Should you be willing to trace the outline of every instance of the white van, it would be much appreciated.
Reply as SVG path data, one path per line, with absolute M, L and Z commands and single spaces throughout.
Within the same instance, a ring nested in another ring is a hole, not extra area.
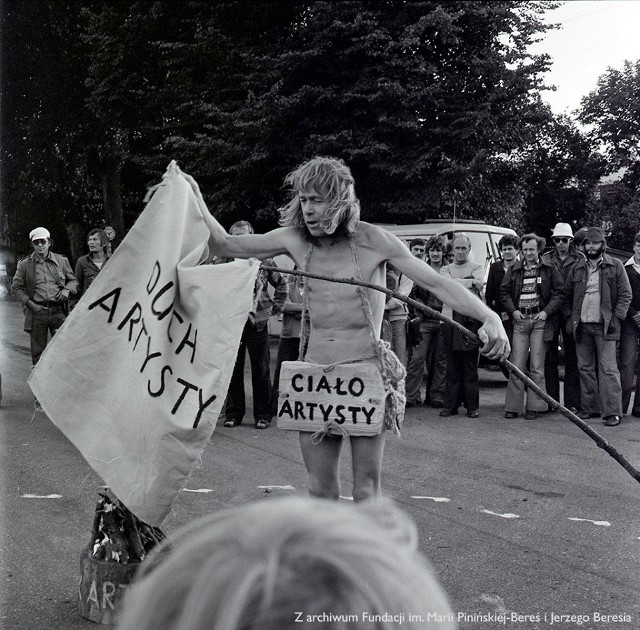
M 413 238 L 422 238 L 427 240 L 433 236 L 441 237 L 446 247 L 453 239 L 456 233 L 464 233 L 468 236 L 471 242 L 470 258 L 485 267 L 485 277 L 488 272 L 488 266 L 499 258 L 498 241 L 506 234 L 517 236 L 516 232 L 510 228 L 505 228 L 489 225 L 482 221 L 470 220 L 460 220 L 454 221 L 437 219 L 429 221 L 423 224 L 410 224 L 406 225 L 388 224 L 376 224 L 380 227 L 390 232 L 408 244 Z

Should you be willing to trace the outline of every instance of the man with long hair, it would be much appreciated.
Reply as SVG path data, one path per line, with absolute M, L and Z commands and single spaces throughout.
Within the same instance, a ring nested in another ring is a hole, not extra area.
M 108 249 L 109 241 L 106 232 L 99 228 L 94 228 L 88 233 L 87 242 L 89 253 L 80 257 L 76 263 L 75 274 L 79 284 L 79 293 L 83 295 L 91 284 L 95 279 L 102 268 L 109 258 Z
M 260 259 L 286 254 L 304 271 L 336 278 L 351 275 L 365 282 L 384 286 L 387 262 L 456 310 L 481 321 L 479 333 L 483 343 L 482 351 L 491 358 L 506 357 L 509 351 L 509 343 L 499 317 L 477 298 L 458 284 L 439 275 L 424 262 L 416 258 L 399 239 L 379 227 L 360 221 L 360 206 L 351 172 L 343 161 L 328 157 L 316 157 L 304 163 L 287 176 L 285 182 L 290 188 L 291 199 L 280 211 L 280 227 L 265 234 L 229 235 L 211 215 L 205 217 L 211 233 L 210 248 L 214 254 L 242 258 L 256 257 Z M 306 283 L 305 298 L 311 327 L 305 359 L 309 362 L 328 365 L 359 361 L 374 364 L 381 372 L 388 365 L 400 365 L 378 339 L 386 300 L 383 293 L 348 284 L 308 278 Z M 339 464 L 343 436 L 326 434 L 321 440 L 314 439 L 311 433 L 300 431 L 302 454 L 310 477 L 309 492 L 315 496 L 338 499 L 340 495 Z M 353 499 L 359 501 L 380 493 L 382 460 L 386 435 L 384 431 L 375 436 L 350 436 L 353 462 Z M 404 397 L 400 395 L 390 407 L 393 413 L 402 414 Z M 387 428 L 396 428 L 396 418 L 386 416 Z
M 297 496 L 260 501 L 216 511 L 181 528 L 142 563 L 118 616 L 118 630 L 299 630 L 387 630 L 391 628 L 456 630 L 456 617 L 427 560 L 418 548 L 418 528 L 409 515 L 384 498 L 353 505 L 345 502 L 328 503 L 315 499 Z

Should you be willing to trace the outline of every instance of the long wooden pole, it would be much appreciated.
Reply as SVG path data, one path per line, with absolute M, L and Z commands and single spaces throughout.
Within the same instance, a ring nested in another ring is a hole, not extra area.
M 501 363 L 530 389 L 543 399 L 554 411 L 558 411 L 583 431 L 626 470 L 636 481 L 640 482 L 640 472 L 612 445 L 601 435 L 569 409 L 554 399 L 516 366 L 507 359 L 501 359 Z M 410 305 L 414 308 L 426 313 L 431 317 L 438 319 L 457 329 L 471 340 L 483 345 L 478 336 L 450 318 L 418 301 L 407 297 L 393 290 L 351 277 L 347 278 L 335 278 L 323 275 L 297 270 L 289 270 L 263 264 L 261 267 L 266 270 L 316 279 L 365 287 L 378 291 Z

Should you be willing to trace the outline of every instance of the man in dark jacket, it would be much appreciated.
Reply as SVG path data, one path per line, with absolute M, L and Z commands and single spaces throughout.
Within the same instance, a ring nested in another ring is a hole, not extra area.
M 575 343 L 573 337 L 565 332 L 566 325 L 570 315 L 567 309 L 560 309 L 554 319 L 554 328 L 552 336 L 548 343 L 545 361 L 545 381 L 548 394 L 556 400 L 560 401 L 560 383 L 558 366 L 559 362 L 559 340 L 561 334 L 564 353 L 564 395 L 563 404 L 573 412 L 577 412 L 580 408 L 580 390 Z M 583 256 L 576 250 L 573 244 L 573 232 L 571 226 L 566 223 L 557 223 L 552 234 L 552 239 L 555 245 L 554 249 L 542 256 L 543 260 L 550 263 L 557 268 L 565 282 L 571 269 L 577 261 L 582 260 Z
M 109 258 L 108 252 L 109 240 L 105 231 L 99 228 L 94 228 L 88 233 L 87 242 L 89 254 L 81 256 L 77 261 L 75 269 L 75 275 L 79 283 L 79 294 L 84 295 L 88 288 L 95 279 L 102 268 Z
M 11 288 L 13 294 L 19 299 L 25 313 L 24 330 L 30 334 L 32 363 L 37 363 L 48 342 L 49 333 L 54 334 L 64 322 L 68 311 L 68 297 L 77 292 L 78 283 L 71 269 L 68 258 L 50 251 L 52 243 L 49 231 L 45 228 L 39 227 L 30 232 L 30 240 L 34 250 L 32 254 L 21 260 L 18 264 Z
M 625 319 L 632 297 L 629 280 L 621 262 L 605 253 L 606 242 L 603 231 L 596 227 L 589 227 L 583 243 L 585 258 L 577 262 L 569 273 L 564 291 L 564 299 L 572 314 L 566 328 L 574 336 L 580 377 L 581 401 L 580 417 L 585 419 L 602 415 L 607 426 L 620 425 L 622 412 L 621 384 L 616 355 L 616 343 L 620 337 L 621 323 Z
M 640 418 L 640 378 L 638 372 L 638 346 L 640 339 L 640 231 L 634 237 L 633 251 L 634 255 L 625 263 L 625 269 L 630 283 L 632 294 L 632 300 L 625 320 L 622 325 L 619 352 L 619 366 L 621 377 L 622 399 L 622 412 L 627 413 L 634 387 L 634 379 L 636 380 L 635 395 L 632 410 L 632 415 Z
M 513 333 L 512 321 L 500 298 L 500 287 L 507 270 L 517 261 L 518 255 L 518 237 L 515 235 L 507 234 L 502 236 L 498 244 L 501 258 L 490 265 L 485 288 L 485 298 L 486 304 L 500 316 L 504 327 L 511 342 Z M 504 365 L 500 364 L 501 370 L 504 375 L 508 380 L 510 373 Z
M 546 343 L 553 333 L 553 317 L 561 306 L 563 282 L 560 273 L 554 266 L 539 257 L 545 246 L 545 239 L 535 234 L 526 234 L 521 237 L 519 244 L 523 259 L 516 262 L 507 272 L 501 284 L 501 300 L 513 321 L 513 335 L 510 361 L 523 371 L 529 357 L 529 370 L 531 378 L 540 388 L 545 389 L 544 370 Z M 525 395 L 525 389 L 522 381 L 511 374 L 508 384 L 505 403 L 505 417 L 514 418 L 522 411 Z M 526 402 L 526 419 L 535 419 L 538 412 L 546 411 L 548 407 L 547 403 L 534 393 L 529 390 Z
M 500 286 L 508 269 L 518 260 L 518 237 L 515 235 L 507 234 L 502 237 L 498 243 L 498 247 L 500 251 L 501 258 L 490 265 L 485 290 L 485 296 L 486 304 L 493 310 L 500 315 L 510 340 L 512 336 L 512 328 L 511 319 L 500 297 Z

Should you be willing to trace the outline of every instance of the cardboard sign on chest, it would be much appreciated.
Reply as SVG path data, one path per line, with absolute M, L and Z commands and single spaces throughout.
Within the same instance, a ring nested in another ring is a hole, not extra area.
M 325 372 L 325 366 L 296 361 L 282 363 L 280 378 L 277 417 L 278 428 L 314 432 L 323 428 L 328 421 L 340 427 L 339 429 L 331 429 L 329 433 L 356 435 L 376 435 L 382 431 L 384 416 L 384 387 L 380 373 L 376 366 L 370 363 L 361 363 L 338 365 Z

